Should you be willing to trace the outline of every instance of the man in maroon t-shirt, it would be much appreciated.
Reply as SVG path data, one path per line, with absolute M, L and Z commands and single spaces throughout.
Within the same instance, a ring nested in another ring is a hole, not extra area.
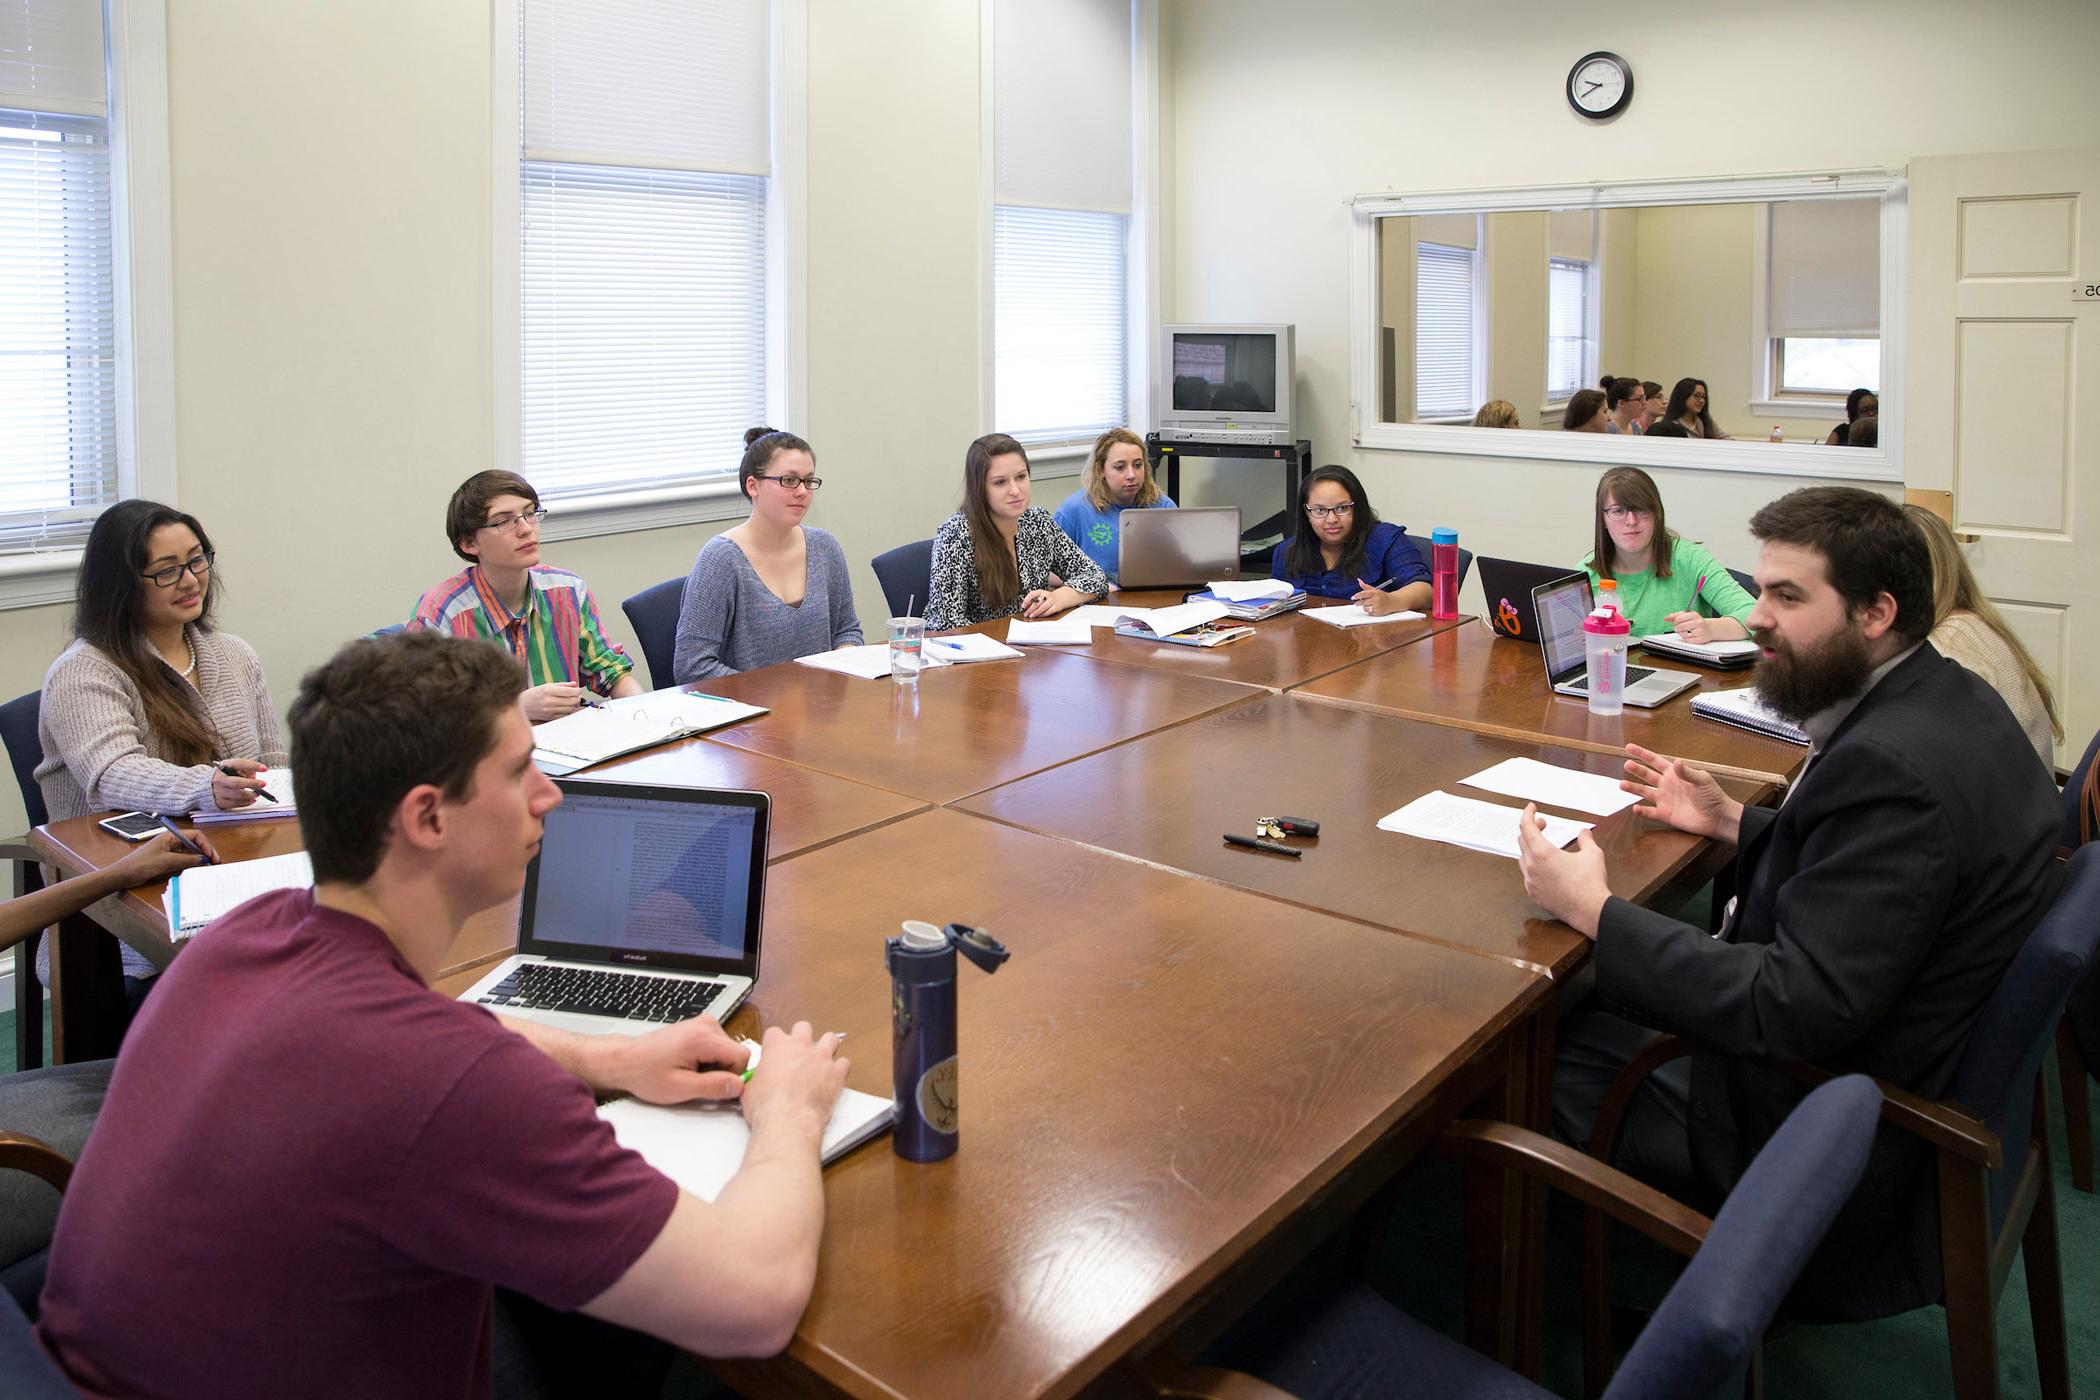
M 705 1017 L 638 1037 L 569 1035 L 441 997 L 426 986 L 468 916 L 515 896 L 559 790 L 534 766 L 516 662 L 488 644 L 424 633 L 355 642 L 306 678 L 289 718 L 314 889 L 260 897 L 208 928 L 175 963 L 127 1036 L 100 1119 L 64 1197 L 37 1336 L 75 1383 L 92 1396 L 487 1396 L 493 1284 L 714 1355 L 769 1355 L 786 1345 L 812 1288 L 823 1212 L 818 1141 L 847 1070 L 830 1037 L 768 1029 L 761 1068 L 744 1084 L 745 1052 Z M 741 1096 L 752 1139 L 742 1170 L 712 1205 L 686 1194 L 617 1142 L 594 1110 L 593 1090 L 623 1090 L 656 1102 Z

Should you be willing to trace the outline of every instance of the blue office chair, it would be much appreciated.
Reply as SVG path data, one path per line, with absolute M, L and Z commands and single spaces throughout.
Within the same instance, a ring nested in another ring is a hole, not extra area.
M 103 1059 L 44 1068 L 0 1078 L 0 1292 L 27 1311 L 35 1309 L 47 1273 L 48 1251 L 59 1213 L 60 1199 L 104 1103 L 115 1061 Z
M 34 773 L 42 758 L 39 730 L 41 692 L 33 692 L 0 705 L 0 743 L 4 743 L 31 827 L 47 823 L 48 812 Z M 14 963 L 17 1069 L 35 1069 L 43 1064 L 43 998 L 35 967 L 35 937 L 16 944 Z M 26 844 L 0 846 L 0 857 L 13 860 L 15 868 L 14 894 L 18 897 L 41 888 L 40 865 Z
M 2094 1192 L 2094 1159 L 2088 1076 L 2100 1077 L 2100 966 L 2091 967 L 2073 992 L 2057 1034 L 2059 1079 L 2073 1189 L 2090 1194 Z M 2088 796 L 2088 787 L 2100 747 L 2100 732 L 2096 734 L 2063 787 L 2065 822 L 2060 844 L 2067 853 L 2100 835 L 2100 791 Z
M 0 1392 L 16 1400 L 78 1400 L 79 1393 L 67 1380 L 32 1337 L 30 1320 L 12 1299 L 0 1293 Z
M 1474 555 L 1472 551 L 1460 547 L 1457 552 L 1458 556 L 1458 571 L 1457 578 L 1458 586 L 1462 589 L 1469 574 Z
M 1933 1102 L 1885 1084 L 1884 1121 L 1932 1148 L 1939 1186 L 1941 1274 L 1939 1296 L 1919 1299 L 1917 1305 L 1944 1302 L 1956 1396 L 1998 1395 L 1996 1306 L 2005 1276 L 1996 1263 L 2020 1255 L 2024 1263 L 2041 1395 L 2062 1400 L 2070 1395 L 2058 1241 L 2041 1065 L 2073 990 L 2100 945 L 2100 841 L 2072 853 L 2056 900 L 2014 958 L 1973 1026 L 1954 1078 L 1943 1098 Z M 1637 1081 L 1674 1056 L 1712 1051 L 1686 1038 L 1664 1035 L 1621 1071 L 1605 1101 L 1589 1151 L 1606 1161 L 1615 1149 L 1618 1121 Z M 1600 1309 L 1591 1307 L 1585 1321 L 1588 1350 L 1598 1351 Z M 1810 1066 L 1776 1065 L 1810 1083 L 1824 1075 Z
M 1751 573 L 1731 568 L 1727 570 L 1733 579 L 1754 599 L 1760 596 L 1761 590 Z
M 687 578 L 678 577 L 650 587 L 624 600 L 622 606 L 642 650 L 653 689 L 665 689 L 674 686 L 673 669 L 677 623 L 682 611 Z
M 931 593 L 931 562 L 933 541 L 928 539 L 902 545 L 875 557 L 870 563 L 881 586 L 891 616 L 923 615 Z
M 1802 1101 L 1754 1160 L 1711 1223 L 1623 1174 L 1535 1133 L 1503 1124 L 1459 1123 L 1447 1137 L 1462 1153 L 1525 1172 L 1604 1206 L 1615 1218 L 1693 1257 L 1634 1345 L 1604 1395 L 1616 1400 L 1714 1395 L 1742 1373 L 1777 1308 L 1862 1175 L 1883 1099 L 1879 1089 L 1862 1075 L 1825 1084 Z M 1252 1361 L 1261 1380 L 1303 1400 L 1371 1400 L 1401 1393 L 1441 1397 L 1545 1397 L 1548 1392 L 1410 1317 L 1361 1284 L 1341 1287 L 1303 1328 Z M 1169 1383 L 1162 1395 L 1190 1400 L 1225 1400 L 1257 1394 L 1237 1372 L 1198 1368 Z
M 406 622 L 393 622 L 373 629 L 365 635 L 370 639 L 375 639 L 400 634 L 406 631 L 407 626 Z

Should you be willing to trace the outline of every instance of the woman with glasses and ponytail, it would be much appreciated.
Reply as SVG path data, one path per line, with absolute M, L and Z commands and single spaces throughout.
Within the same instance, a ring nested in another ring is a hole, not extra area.
M 262 664 L 250 645 L 213 625 L 222 583 L 209 537 L 194 517 L 153 501 L 125 500 L 103 511 L 90 531 L 77 577 L 74 639 L 46 672 L 38 716 L 42 759 L 35 772 L 51 821 L 111 810 L 174 814 L 248 807 L 268 788 L 268 770 L 287 764 L 287 754 Z M 135 1005 L 155 967 L 127 946 L 122 963 Z M 46 957 L 39 954 L 39 973 L 48 981 Z
M 1314 596 L 1352 600 L 1373 616 L 1409 609 L 1426 609 L 1431 601 L 1430 573 L 1421 550 L 1401 526 L 1379 520 L 1355 474 L 1347 468 L 1328 465 L 1309 474 L 1301 486 L 1294 532 L 1277 545 L 1272 564 L 1272 576 Z
M 449 545 L 470 567 L 424 592 L 407 625 L 410 630 L 434 630 L 469 639 L 489 640 L 505 646 L 525 669 L 527 687 L 521 699 L 528 719 L 537 724 L 575 712 L 589 695 L 616 697 L 642 693 L 629 656 L 605 634 L 593 596 L 579 575 L 540 563 L 539 528 L 547 513 L 532 486 L 515 472 L 491 470 L 478 473 L 458 487 L 448 504 L 445 526 Z
M 851 591 L 849 565 L 835 536 L 803 522 L 823 481 L 816 473 L 813 448 L 797 435 L 757 426 L 746 433 L 739 482 L 752 510 L 748 520 L 709 539 L 700 550 L 687 583 L 676 633 L 672 673 L 679 684 L 742 672 L 862 642 L 863 637 Z

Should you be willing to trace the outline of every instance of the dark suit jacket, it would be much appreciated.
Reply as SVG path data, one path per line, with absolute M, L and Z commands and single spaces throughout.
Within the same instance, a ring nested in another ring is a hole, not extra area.
M 1704 1185 L 1724 1194 L 1805 1091 L 1792 1079 L 1732 1056 L 1811 1062 L 1839 1072 L 1864 1071 L 1931 1099 L 1950 1085 L 1977 1014 L 2058 889 L 2055 845 L 2062 817 L 2053 784 L 2001 697 L 1978 678 L 1925 645 L 1888 673 L 1838 728 L 1781 809 L 1746 809 L 1741 829 L 1737 912 L 1722 939 L 1614 898 L 1603 911 L 1596 948 L 1597 988 L 1605 1006 L 1647 1024 L 1697 1037 L 1728 1053 L 1693 1062 L 1690 1148 Z M 1919 1143 L 1884 1127 L 1857 1191 L 1794 1296 L 1794 1312 L 1809 1317 L 1881 1317 L 1939 1296 L 1935 1176 Z

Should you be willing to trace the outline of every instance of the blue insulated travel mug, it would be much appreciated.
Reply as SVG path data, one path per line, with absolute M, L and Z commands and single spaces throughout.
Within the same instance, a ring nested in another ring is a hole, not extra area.
M 959 1143 L 959 1077 L 955 955 L 958 950 L 990 974 L 1009 957 L 1007 949 L 981 931 L 955 923 L 939 929 L 927 921 L 904 921 L 900 935 L 886 940 L 886 964 L 892 977 L 893 1077 L 896 1106 L 892 1141 L 897 1154 L 911 1161 L 931 1162 L 953 1155 Z

